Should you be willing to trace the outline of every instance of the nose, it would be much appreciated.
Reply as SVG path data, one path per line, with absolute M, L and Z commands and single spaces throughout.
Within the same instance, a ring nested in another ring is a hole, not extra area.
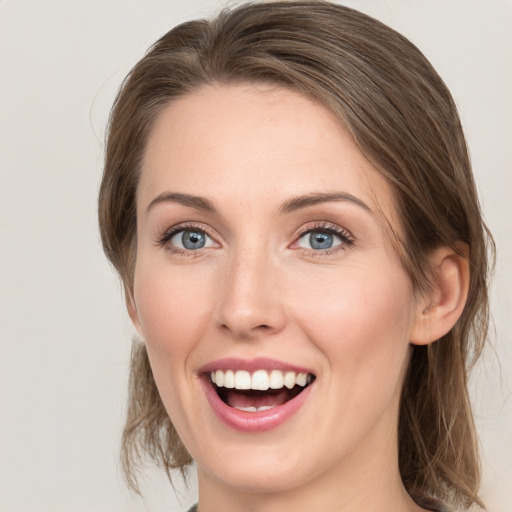
M 267 255 L 248 251 L 232 258 L 227 267 L 224 281 L 220 287 L 216 314 L 216 318 L 219 328 L 226 334 L 238 340 L 250 340 L 279 333 L 285 327 L 286 317 L 277 277 L 278 270 Z

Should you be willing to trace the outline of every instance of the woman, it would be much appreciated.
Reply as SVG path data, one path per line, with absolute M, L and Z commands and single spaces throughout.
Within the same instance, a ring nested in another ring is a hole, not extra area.
M 476 440 L 467 390 L 467 371 L 481 351 L 487 328 L 487 246 L 491 240 L 481 217 L 463 134 L 452 98 L 439 76 L 414 45 L 388 27 L 354 10 L 322 1 L 250 3 L 220 14 L 215 20 L 184 23 L 161 38 L 127 76 L 112 110 L 99 208 L 102 239 L 106 254 L 123 279 L 128 310 L 141 339 L 133 345 L 129 410 L 123 438 L 123 463 L 128 482 L 136 490 L 135 466 L 146 454 L 167 471 L 186 468 L 193 458 L 198 468 L 199 511 L 344 510 L 420 511 L 483 505 L 478 496 L 479 473 Z

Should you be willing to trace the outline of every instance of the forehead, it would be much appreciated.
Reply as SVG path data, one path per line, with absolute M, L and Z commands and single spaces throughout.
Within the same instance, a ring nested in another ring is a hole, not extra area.
M 285 201 L 290 196 L 319 192 L 343 191 L 361 198 L 373 209 L 384 212 L 388 218 L 395 216 L 390 188 L 383 176 L 374 169 L 358 149 L 349 133 L 331 112 L 296 92 L 276 86 L 247 84 L 226 86 L 207 86 L 172 102 L 159 114 L 149 138 L 144 158 L 138 193 L 139 207 L 147 206 L 154 197 L 168 190 L 211 197 L 213 201 L 222 204 L 243 200 L 247 208 Z

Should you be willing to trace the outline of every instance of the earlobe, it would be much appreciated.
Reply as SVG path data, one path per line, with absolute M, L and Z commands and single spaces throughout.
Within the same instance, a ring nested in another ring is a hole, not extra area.
M 418 302 L 416 316 L 410 337 L 410 343 L 418 345 L 426 345 L 439 339 L 450 331 L 461 315 L 465 306 L 469 289 L 470 273 L 468 258 L 468 248 L 466 244 L 458 243 L 455 250 L 449 247 L 443 247 L 434 251 L 430 258 L 433 275 L 433 285 L 431 290 Z

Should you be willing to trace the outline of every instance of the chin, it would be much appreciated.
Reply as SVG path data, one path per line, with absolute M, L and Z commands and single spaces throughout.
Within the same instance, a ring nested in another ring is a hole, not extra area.
M 198 465 L 200 474 L 203 470 L 220 483 L 239 492 L 261 494 L 282 493 L 304 485 L 310 480 L 314 479 L 314 475 L 310 474 L 310 468 L 305 472 L 305 464 L 296 465 L 277 460 L 268 461 L 257 454 L 251 457 L 243 456 L 243 461 L 239 460 L 229 467 L 224 464 L 222 468 L 217 463 L 214 467 L 202 468 Z

